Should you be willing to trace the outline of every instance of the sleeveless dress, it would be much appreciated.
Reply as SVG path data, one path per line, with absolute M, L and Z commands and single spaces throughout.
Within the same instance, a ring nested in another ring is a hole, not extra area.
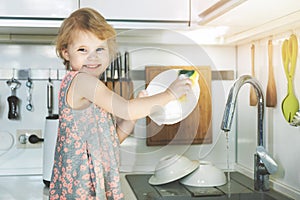
M 61 83 L 59 97 L 59 125 L 52 176 L 49 191 L 49 200 L 61 199 L 72 200 L 78 199 L 83 200 L 87 199 L 91 200 L 120 199 L 125 199 L 121 189 L 119 171 L 119 142 L 116 130 L 115 120 L 112 115 L 101 108 L 92 103 L 88 108 L 81 110 L 74 110 L 66 103 L 66 95 L 73 78 L 79 73 L 72 71 L 67 73 Z

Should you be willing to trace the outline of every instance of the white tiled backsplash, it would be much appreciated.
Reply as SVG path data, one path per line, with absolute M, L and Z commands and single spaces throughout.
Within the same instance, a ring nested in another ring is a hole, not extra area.
M 19 149 L 15 146 L 18 142 L 16 135 L 17 130 L 24 129 L 41 129 L 43 135 L 45 123 L 45 119 L 48 114 L 46 100 L 46 90 L 49 73 L 49 69 L 51 69 L 50 73 L 54 83 L 54 93 L 57 98 L 60 81 L 59 81 L 64 71 L 64 67 L 61 60 L 56 56 L 54 46 L 50 45 L 0 44 L 0 117 L 0 175 L 15 174 L 42 174 L 42 164 L 43 148 Z M 156 163 L 152 160 L 157 160 L 167 154 L 176 153 L 181 154 L 183 153 L 192 159 L 198 159 L 211 161 L 218 166 L 224 169 L 227 167 L 226 159 L 227 157 L 225 136 L 220 130 L 220 123 L 225 103 L 225 99 L 229 88 L 233 81 L 212 81 L 212 93 L 213 113 L 212 118 L 213 144 L 197 145 L 187 145 L 147 147 L 145 139 L 146 135 L 145 128 L 145 119 L 139 120 L 134 134 L 125 141 L 121 146 L 121 169 L 124 171 L 150 171 L 154 169 Z M 130 54 L 130 66 L 132 70 L 143 70 L 145 65 L 188 65 L 211 66 L 212 70 L 235 70 L 235 47 L 201 47 L 197 45 L 166 45 L 120 44 L 120 50 L 122 54 L 128 50 Z M 7 118 L 8 107 L 7 98 L 11 93 L 10 89 L 6 84 L 6 80 L 11 78 L 13 72 L 18 70 L 31 70 L 33 79 L 32 100 L 34 110 L 31 112 L 25 109 L 27 93 L 25 84 L 26 80 L 21 80 L 21 87 L 17 89 L 16 94 L 21 101 L 20 106 L 20 111 L 21 119 L 14 121 Z M 234 142 L 235 134 L 230 134 L 230 167 L 232 167 L 234 162 L 235 156 Z M 142 81 L 134 81 L 135 89 L 143 89 L 145 83 Z M 57 113 L 57 99 L 55 98 L 54 103 L 54 113 Z

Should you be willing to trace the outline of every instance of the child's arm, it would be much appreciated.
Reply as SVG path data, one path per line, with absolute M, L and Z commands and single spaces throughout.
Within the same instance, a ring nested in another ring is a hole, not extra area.
M 109 112 L 118 117 L 127 120 L 136 120 L 144 117 L 150 114 L 154 106 L 163 106 L 172 100 L 178 99 L 189 91 L 192 83 L 190 79 L 186 78 L 179 78 L 174 81 L 167 90 L 161 93 L 155 95 L 142 98 L 139 98 L 128 100 L 125 99 L 105 86 L 99 79 L 86 73 L 79 73 L 74 80 L 73 94 L 77 96 L 74 99 L 78 101 L 83 100 L 88 100 L 93 103 Z
M 120 143 L 122 143 L 132 132 L 135 126 L 136 120 L 125 120 L 121 119 L 117 121 L 117 131 Z M 147 92 L 145 90 L 141 90 L 143 91 L 139 92 L 138 96 L 136 97 L 141 98 L 148 96 Z
M 117 122 L 117 131 L 116 129 L 118 136 L 120 144 L 121 143 L 131 134 L 135 126 L 136 120 L 122 120 L 122 118 L 120 122 Z

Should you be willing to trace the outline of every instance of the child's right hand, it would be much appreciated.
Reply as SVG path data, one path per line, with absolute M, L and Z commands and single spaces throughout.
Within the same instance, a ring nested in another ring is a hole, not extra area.
M 178 99 L 184 95 L 185 95 L 190 92 L 190 91 L 192 87 L 192 80 L 187 77 L 183 75 L 180 75 L 169 87 L 167 90 L 169 92 L 174 96 L 174 99 Z

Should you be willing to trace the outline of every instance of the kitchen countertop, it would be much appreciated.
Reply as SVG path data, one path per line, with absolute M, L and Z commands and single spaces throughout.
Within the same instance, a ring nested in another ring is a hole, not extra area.
M 0 199 L 11 200 L 48 200 L 48 188 L 44 186 L 42 175 L 22 175 L 18 176 L 0 176 Z M 253 180 L 243 175 L 239 175 L 239 173 L 232 173 L 232 178 L 234 182 L 231 183 L 231 188 L 229 194 L 232 194 L 232 196 L 237 192 L 236 194 L 241 194 L 246 192 L 246 196 L 250 197 L 249 194 L 255 194 L 248 189 L 245 191 L 245 185 L 242 189 L 243 192 L 240 191 L 239 187 L 233 187 L 235 180 L 240 183 L 247 184 L 247 189 L 249 185 L 253 186 Z M 132 176 L 138 176 L 140 175 L 145 176 L 145 174 L 133 173 L 121 173 L 121 183 L 123 192 L 125 196 L 125 200 L 137 200 L 127 181 L 125 175 L 129 174 Z M 274 191 L 269 191 L 266 197 L 264 196 L 260 197 L 263 193 L 255 192 L 256 198 L 261 197 L 258 199 L 266 199 L 267 196 L 269 200 L 270 199 L 292 199 Z M 225 188 L 225 194 L 228 187 L 225 185 L 223 189 Z M 144 185 L 139 183 L 139 187 Z M 222 199 L 225 197 L 219 197 Z M 145 185 L 145 189 L 147 188 Z M 133 179 L 136 180 L 136 178 Z M 144 195 L 144 193 L 141 194 Z
M 21 175 L 19 176 L 0 176 L 0 199 L 11 200 L 48 200 L 48 188 L 44 186 L 43 180 L 41 175 Z M 130 187 L 126 180 L 125 175 L 127 174 L 121 173 L 121 182 L 123 191 L 125 196 L 125 200 L 136 200 L 135 196 L 130 188 Z

